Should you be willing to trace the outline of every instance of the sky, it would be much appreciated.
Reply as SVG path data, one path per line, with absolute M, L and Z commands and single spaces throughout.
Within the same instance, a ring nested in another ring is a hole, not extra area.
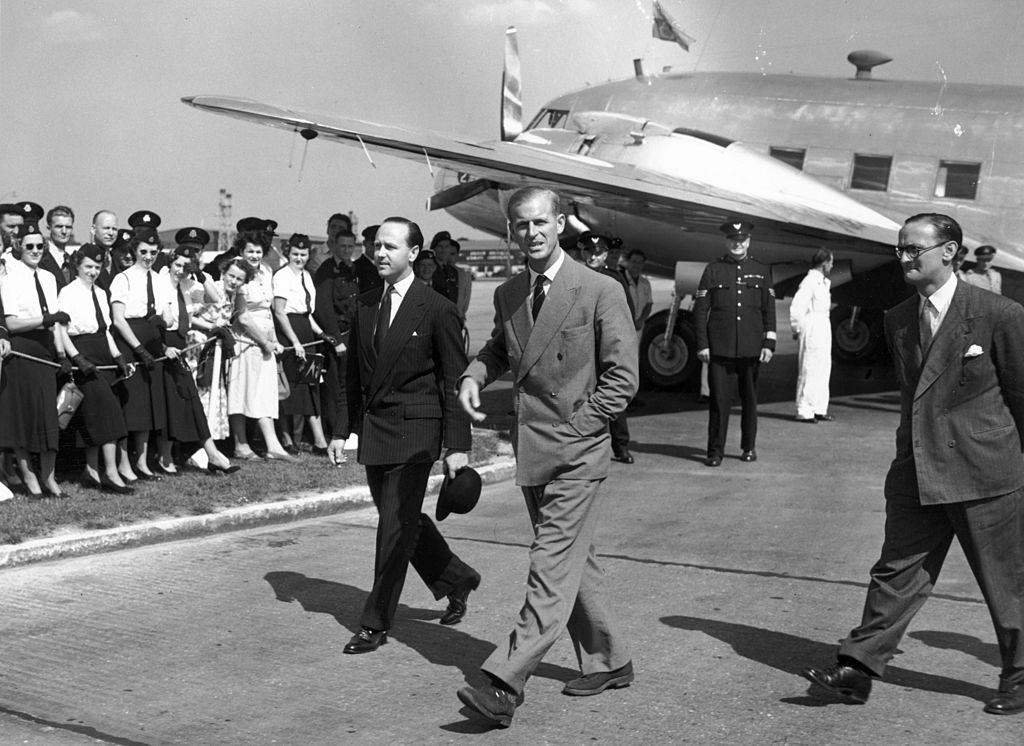
M 1024 25 L 1019 0 L 685 0 L 664 0 L 664 6 L 696 41 L 689 52 L 651 37 L 652 0 L 120 0 L 0 0 L 0 201 L 34 200 L 45 207 L 66 203 L 77 211 L 77 240 L 84 240 L 93 211 L 112 208 L 122 219 L 138 209 L 151 209 L 163 216 L 163 227 L 194 225 L 216 228 L 219 189 L 233 193 L 233 220 L 250 214 L 278 220 L 280 233 L 323 234 L 330 213 L 354 211 L 362 227 L 396 213 L 418 221 L 426 235 L 445 228 L 458 236 L 482 237 L 445 213 L 425 211 L 433 182 L 427 166 L 374 153 L 372 166 L 360 149 L 314 140 L 303 155 L 303 141 L 285 132 L 204 113 L 179 103 L 182 96 L 208 94 L 240 96 L 304 111 L 330 113 L 484 141 L 497 139 L 505 26 L 518 27 L 526 120 L 558 93 L 632 75 L 632 59 L 643 58 L 645 69 L 721 70 L 849 76 L 848 51 L 877 48 L 896 60 L 874 72 L 882 77 L 1019 85 L 1024 54 Z

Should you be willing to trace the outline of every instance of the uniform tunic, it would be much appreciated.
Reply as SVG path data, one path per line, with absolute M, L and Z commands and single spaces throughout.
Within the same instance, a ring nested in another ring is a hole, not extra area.
M 153 315 L 163 317 L 166 323 L 170 305 L 170 286 L 158 274 L 144 269 L 139 265 L 133 265 L 112 277 L 110 289 L 111 305 L 118 302 L 124 304 L 124 316 L 142 347 L 155 359 L 163 355 L 163 341 L 160 329 L 147 319 Z M 115 332 L 115 341 L 124 359 L 138 362 L 136 372 L 126 380 L 123 389 L 119 392 L 124 419 L 129 432 L 141 432 L 166 429 L 167 408 L 164 384 L 163 362 L 156 362 L 151 370 L 146 369 L 127 341 Z M 147 277 L 151 278 L 153 301 L 151 309 L 148 299 Z
M 990 268 L 983 272 L 978 272 L 976 268 L 959 272 L 959 278 L 967 283 L 986 290 L 999 294 L 1001 294 L 1002 282 L 1001 273 L 994 269 Z
M 757 422 L 757 379 L 760 354 L 762 347 L 774 351 L 776 342 L 774 292 L 770 268 L 748 256 L 740 261 L 728 255 L 706 267 L 699 284 L 694 310 L 698 350 L 710 349 L 709 380 L 710 396 L 709 411 L 708 456 L 721 456 L 724 452 L 731 401 L 728 378 L 737 375 L 742 405 L 741 430 L 741 449 L 747 451 L 755 449 Z
M 285 310 L 294 332 L 300 343 L 305 344 L 317 340 L 311 325 L 311 316 L 316 303 L 316 289 L 310 273 L 304 270 L 296 272 L 289 263 L 279 269 L 273 276 L 273 297 L 285 299 Z M 290 396 L 280 402 L 280 414 L 315 416 L 320 414 L 319 382 L 301 382 L 303 364 L 294 353 L 292 343 L 282 330 L 278 328 L 278 337 L 285 350 L 281 360 L 291 389 Z M 312 347 L 306 347 L 307 356 L 318 351 Z
M 811 269 L 801 282 L 792 302 L 790 312 L 792 330 L 797 333 L 799 341 L 798 358 L 798 376 L 796 392 L 796 404 L 797 416 L 804 419 L 827 413 L 829 398 L 829 382 L 831 370 L 832 333 L 829 314 L 831 305 L 830 281 L 819 269 Z
M 57 450 L 59 433 L 56 409 L 56 370 L 51 366 L 13 356 L 4 359 L 2 377 L 0 381 L 0 448 L 22 448 L 34 453 Z M 37 277 L 48 312 L 57 312 L 56 278 L 45 270 L 33 270 L 22 262 L 7 259 L 7 274 L 0 282 L 0 303 L 4 309 L 5 319 L 40 317 L 43 312 L 36 284 Z M 12 350 L 18 352 L 51 361 L 57 359 L 52 330 L 40 327 L 22 332 L 9 332 Z
M 68 334 L 79 353 L 98 366 L 114 365 L 114 359 L 110 349 L 113 339 L 110 332 L 111 324 L 107 295 L 101 288 L 88 284 L 79 277 L 58 292 L 57 308 L 71 317 L 67 327 Z M 75 374 L 75 381 L 83 393 L 83 399 L 67 429 L 75 435 L 77 447 L 99 446 L 126 437 L 127 431 L 119 400 L 112 388 L 117 377 L 117 371 L 99 371 L 88 377 L 79 372 Z

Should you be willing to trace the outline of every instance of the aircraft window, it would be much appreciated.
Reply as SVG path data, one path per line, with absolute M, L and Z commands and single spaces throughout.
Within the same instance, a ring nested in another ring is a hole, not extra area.
M 981 164 L 949 161 L 940 161 L 934 196 L 958 199 L 976 200 Z
M 537 127 L 556 128 L 563 127 L 568 120 L 569 110 L 546 109 L 542 109 L 534 118 L 526 129 L 532 129 Z
M 853 174 L 850 188 L 877 191 L 887 191 L 892 160 L 892 156 L 879 156 L 855 154 Z
M 786 163 L 792 167 L 802 171 L 806 152 L 805 149 L 801 149 L 778 147 L 770 147 L 770 156 Z

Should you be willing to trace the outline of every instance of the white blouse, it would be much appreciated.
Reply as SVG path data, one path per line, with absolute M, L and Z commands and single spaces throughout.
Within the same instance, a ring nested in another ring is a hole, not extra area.
M 42 316 L 42 311 L 33 274 L 37 274 L 50 313 L 58 312 L 56 280 L 51 272 L 44 270 L 32 270 L 20 260 L 7 259 L 6 263 L 7 273 L 0 283 L 0 295 L 5 315 L 23 319 Z
M 316 291 L 310 273 L 305 270 L 297 272 L 288 264 L 279 269 L 273 276 L 273 294 L 275 298 L 285 298 L 285 312 L 291 314 L 309 314 L 315 306 L 316 298 Z
M 117 275 L 112 279 L 110 287 L 110 303 L 121 302 L 125 307 L 125 318 L 144 318 L 148 317 L 147 306 L 147 274 L 152 276 L 155 311 L 163 316 L 168 323 L 176 322 L 176 296 L 167 277 L 143 269 L 138 265 L 133 265 Z
M 79 278 L 62 288 L 58 295 L 57 302 L 58 310 L 65 312 L 69 315 L 70 321 L 67 326 L 67 331 L 70 336 L 85 334 L 93 334 L 99 331 L 99 327 L 93 297 L 93 293 L 97 297 L 101 315 L 108 329 L 111 327 L 108 299 L 104 290 L 98 286 L 94 285 L 90 287 Z

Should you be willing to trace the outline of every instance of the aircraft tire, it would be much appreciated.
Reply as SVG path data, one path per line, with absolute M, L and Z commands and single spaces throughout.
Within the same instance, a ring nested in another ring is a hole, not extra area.
M 832 311 L 831 318 L 833 337 L 832 353 L 834 361 L 846 363 L 864 363 L 877 361 L 882 357 L 884 346 L 883 313 L 876 309 L 861 309 L 851 326 L 850 321 L 853 310 L 850 306 L 838 306 Z
M 640 343 L 640 362 L 641 388 L 680 389 L 693 379 L 699 371 L 699 361 L 696 355 L 696 336 L 689 319 L 681 318 L 677 321 L 672 338 L 667 348 L 660 343 L 666 328 L 667 312 L 663 312 L 648 320 L 642 331 Z

